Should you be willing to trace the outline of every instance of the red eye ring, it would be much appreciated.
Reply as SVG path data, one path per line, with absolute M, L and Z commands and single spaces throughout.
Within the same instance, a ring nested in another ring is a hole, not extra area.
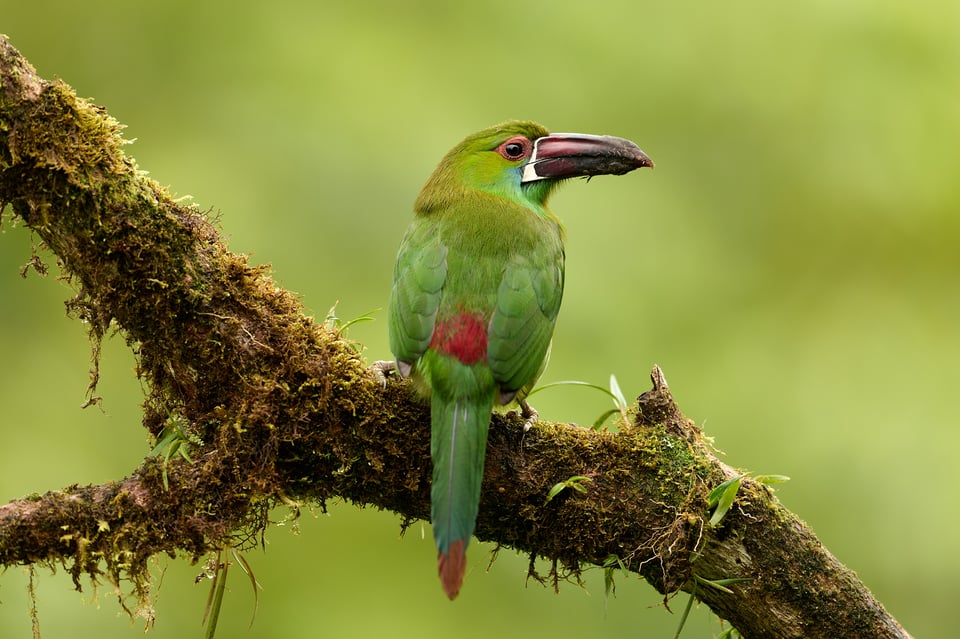
M 501 156 L 510 161 L 517 161 L 529 156 L 532 145 L 529 139 L 522 136 L 514 136 L 498 146 L 496 150 Z

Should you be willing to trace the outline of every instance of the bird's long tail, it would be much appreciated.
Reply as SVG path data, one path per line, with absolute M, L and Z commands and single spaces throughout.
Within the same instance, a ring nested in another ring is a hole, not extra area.
M 438 573 L 445 592 L 451 600 L 457 596 L 465 573 L 466 563 L 465 551 L 475 527 L 483 475 L 487 436 L 493 400 L 493 391 L 482 397 L 468 396 L 445 398 L 435 391 L 431 399 L 431 418 L 432 422 L 431 453 L 433 464 L 431 495 L 431 519 L 435 541 L 438 549 Z

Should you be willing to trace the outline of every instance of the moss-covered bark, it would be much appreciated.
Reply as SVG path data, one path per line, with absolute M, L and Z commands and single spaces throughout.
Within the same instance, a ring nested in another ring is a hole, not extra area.
M 42 81 L 4 38 L 0 39 L 0 202 L 33 229 L 64 266 L 79 291 L 69 308 L 89 323 L 95 344 L 112 324 L 119 327 L 138 356 L 139 373 L 145 382 L 144 426 L 159 439 L 176 424 L 192 442 L 192 460 L 147 458 L 131 477 L 100 486 L 75 487 L 0 505 L 0 564 L 64 563 L 80 586 L 82 575 L 128 581 L 141 600 L 150 593 L 146 559 L 157 553 L 184 552 L 194 559 L 226 545 L 255 541 L 265 526 L 267 509 L 289 499 L 318 502 L 336 496 L 422 519 L 429 514 L 429 417 L 406 383 L 390 378 L 385 388 L 338 333 L 307 318 L 295 296 L 277 287 L 264 270 L 227 251 L 209 220 L 195 207 L 176 202 L 124 155 L 119 124 L 61 83 Z M 515 415 L 494 416 L 476 536 L 552 560 L 556 577 L 616 557 L 624 568 L 640 573 L 663 594 L 692 589 L 695 579 L 749 578 L 729 590 L 699 588 L 699 597 L 748 637 L 908 637 L 859 581 L 821 546 L 812 533 L 761 486 L 746 479 L 736 503 L 718 527 L 708 525 L 707 493 L 734 472 L 716 460 L 699 430 L 677 410 L 659 368 L 654 370 L 654 389 L 638 398 L 636 422 L 613 434 L 559 424 L 541 423 L 527 433 Z M 576 474 L 590 477 L 585 493 L 567 490 L 546 503 L 549 487 Z

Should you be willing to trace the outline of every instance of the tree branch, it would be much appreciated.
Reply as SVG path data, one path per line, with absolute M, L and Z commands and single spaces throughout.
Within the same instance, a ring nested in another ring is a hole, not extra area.
M 395 511 L 410 521 L 429 515 L 429 414 L 405 382 L 390 378 L 385 387 L 357 356 L 357 348 L 332 327 L 314 324 L 293 295 L 277 287 L 266 272 L 227 250 L 215 228 L 198 208 L 174 201 L 164 189 L 143 175 L 122 151 L 121 127 L 101 109 L 77 98 L 66 84 L 42 80 L 4 37 L 0 41 L 0 202 L 35 232 L 56 256 L 79 291 L 67 309 L 89 324 L 95 346 L 111 326 L 119 326 L 138 359 L 138 372 L 147 387 L 143 424 L 157 439 L 177 433 L 191 459 L 148 457 L 130 477 L 99 486 L 73 487 L 0 505 L 0 563 L 67 565 L 79 589 L 82 575 L 130 581 L 141 600 L 149 595 L 148 557 L 158 553 L 187 552 L 194 560 L 225 545 L 256 543 L 267 523 L 266 511 L 280 503 L 338 497 Z M 745 477 L 734 505 L 718 525 L 709 525 L 707 493 L 738 473 L 718 461 L 697 427 L 680 413 L 659 368 L 653 369 L 653 389 L 638 398 L 635 421 L 614 434 L 543 421 L 527 433 L 515 414 L 493 416 L 476 536 L 551 560 L 555 579 L 616 558 L 622 568 L 639 573 L 662 594 L 696 589 L 698 597 L 748 637 L 908 637 L 856 577 L 823 548 L 811 531 L 775 499 L 768 488 Z M 546 502 L 552 485 L 576 474 L 592 478 L 585 494 L 567 490 Z M 705 580 L 744 578 L 723 589 L 703 585 Z

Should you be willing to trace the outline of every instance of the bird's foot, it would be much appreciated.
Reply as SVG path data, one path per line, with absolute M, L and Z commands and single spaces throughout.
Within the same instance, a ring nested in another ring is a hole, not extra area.
M 539 415 L 535 409 L 527 403 L 525 399 L 519 400 L 520 412 L 521 417 L 525 419 L 524 426 L 524 432 L 528 431 L 538 419 Z
M 386 389 L 387 381 L 387 375 L 392 373 L 398 369 L 394 361 L 378 360 L 371 364 L 370 368 L 382 389 Z

